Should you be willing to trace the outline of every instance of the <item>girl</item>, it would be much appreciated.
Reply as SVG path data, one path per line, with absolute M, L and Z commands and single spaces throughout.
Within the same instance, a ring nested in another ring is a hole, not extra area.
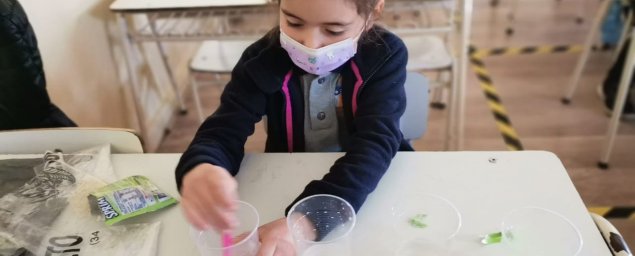
M 177 185 L 182 195 L 182 205 L 186 218 L 200 229 L 213 228 L 219 231 L 232 228 L 237 223 L 233 215 L 236 209 L 237 184 L 232 176 L 237 173 L 244 154 L 244 145 L 248 136 L 254 132 L 254 125 L 266 114 L 268 137 L 266 143 L 266 152 L 304 152 L 345 151 L 345 155 L 336 162 L 322 179 L 310 182 L 296 200 L 317 194 L 332 194 L 345 199 L 358 211 L 369 193 L 373 191 L 398 150 L 412 150 L 402 137 L 398 122 L 406 107 L 404 85 L 406 75 L 407 51 L 401 39 L 381 28 L 373 25 L 373 21 L 379 17 L 385 0 L 281 0 L 279 27 L 274 28 L 269 34 L 246 49 L 232 73 L 231 79 L 223 92 L 219 109 L 202 124 L 191 144 L 181 158 L 176 170 Z M 259 255 L 290 255 L 293 251 L 290 235 L 287 229 L 285 219 L 282 218 L 259 227 L 261 243 Z

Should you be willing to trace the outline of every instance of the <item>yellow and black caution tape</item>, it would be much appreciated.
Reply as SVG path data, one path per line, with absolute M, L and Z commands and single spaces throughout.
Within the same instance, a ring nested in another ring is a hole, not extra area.
M 480 59 L 485 57 L 492 56 L 513 56 L 517 55 L 540 54 L 565 53 L 577 53 L 582 52 L 583 46 L 577 45 L 559 45 L 557 46 L 544 46 L 512 47 L 507 47 L 488 49 L 483 49 L 475 50 L 472 55 Z
M 510 119 L 494 86 L 493 81 L 483 61 L 484 57 L 492 56 L 511 55 L 551 53 L 570 53 L 581 52 L 582 46 L 553 46 L 531 47 L 514 47 L 479 50 L 472 46 L 470 49 L 470 58 L 472 65 L 486 98 L 488 105 L 494 116 L 497 126 L 503 137 L 508 149 L 514 151 L 523 150 L 522 144 L 517 133 L 513 127 Z M 635 220 L 635 207 L 589 207 L 588 211 L 602 216 L 606 218 L 623 218 Z
M 488 105 L 494 116 L 497 125 L 509 150 L 516 151 L 524 149 L 518 135 L 512 125 L 509 117 L 493 84 L 493 82 L 481 58 L 475 54 L 479 51 L 472 47 L 470 57 L 471 63 L 486 97 Z
M 474 47 L 470 47 L 470 59 L 475 72 L 486 97 L 489 107 L 493 114 L 498 127 L 509 150 L 524 150 L 517 133 L 511 124 L 511 120 L 508 115 L 494 86 L 492 79 L 484 65 L 483 58 L 491 56 L 537 54 L 562 53 L 576 53 L 581 51 L 584 47 L 577 45 L 560 45 L 558 46 L 550 46 L 508 47 L 488 49 L 478 49 Z
M 628 219 L 635 220 L 635 207 L 590 207 L 588 208 L 589 212 L 595 213 L 602 216 L 606 218 L 624 218 Z

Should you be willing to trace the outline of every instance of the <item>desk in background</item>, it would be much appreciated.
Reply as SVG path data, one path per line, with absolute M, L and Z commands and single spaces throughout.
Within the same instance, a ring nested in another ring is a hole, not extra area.
M 135 47 L 138 42 L 155 42 L 158 47 L 162 63 L 182 114 L 187 112 L 172 71 L 167 62 L 167 56 L 163 47 L 163 42 L 184 42 L 189 41 L 258 39 L 277 24 L 278 6 L 276 1 L 266 0 L 117 0 L 110 5 L 110 10 L 116 13 L 118 24 L 122 34 L 121 38 L 127 64 L 133 101 L 141 135 L 146 138 L 146 128 L 143 108 L 139 101 L 143 91 L 135 69 L 141 62 Z M 436 34 L 446 31 L 454 31 L 456 40 L 450 49 L 456 50 L 454 68 L 457 87 L 451 89 L 448 112 L 449 118 L 446 147 L 454 151 L 462 148 L 466 78 L 469 58 L 468 51 L 472 12 L 473 0 L 391 0 L 386 2 L 386 9 L 404 9 L 410 11 L 425 10 L 433 6 L 452 4 L 454 13 L 447 22 L 435 23 L 432 16 L 412 24 L 413 27 L 408 29 L 387 27 L 398 35 L 431 33 Z M 250 20 L 248 25 L 243 24 L 240 20 Z M 142 24 L 136 24 L 142 19 Z

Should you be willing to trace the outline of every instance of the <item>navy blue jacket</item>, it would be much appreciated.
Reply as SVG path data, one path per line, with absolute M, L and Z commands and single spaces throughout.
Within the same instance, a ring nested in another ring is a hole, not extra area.
M 77 126 L 65 113 L 52 103 L 47 92 L 44 71 L 35 33 L 24 10 L 17 0 L 0 0 L 0 130 Z
M 346 199 L 357 211 L 375 187 L 389 166 L 392 159 L 398 150 L 413 150 L 400 133 L 399 122 L 406 105 L 404 86 L 406 75 L 407 50 L 400 38 L 382 28 L 374 27 L 360 42 L 356 56 L 336 70 L 342 77 L 342 94 L 345 127 L 351 136 L 340 143 L 346 154 L 335 162 L 328 173 L 320 180 L 311 181 L 295 201 L 316 194 L 332 194 Z M 237 173 L 244 154 L 244 145 L 248 136 L 254 133 L 254 124 L 260 121 L 263 115 L 267 115 L 267 135 L 266 152 L 304 152 L 304 102 L 300 78 L 305 72 L 295 66 L 284 49 L 280 47 L 278 29 L 272 32 L 246 49 L 233 71 L 231 78 L 221 97 L 221 103 L 217 111 L 202 124 L 188 149 L 184 152 L 176 169 L 177 185 L 180 189 L 183 176 L 198 164 L 207 163 L 223 167 L 233 175 Z

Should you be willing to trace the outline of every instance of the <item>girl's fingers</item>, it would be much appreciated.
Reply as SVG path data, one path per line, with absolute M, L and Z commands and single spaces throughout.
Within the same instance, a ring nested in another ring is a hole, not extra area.
M 216 230 L 234 229 L 238 224 L 235 214 L 238 207 L 237 200 L 237 184 L 234 178 L 225 169 L 210 165 L 200 165 L 190 172 L 183 189 L 183 201 L 187 201 L 188 215 L 188 220 L 200 226 L 212 227 Z
M 232 229 L 239 225 L 236 217 L 235 215 L 235 211 L 228 211 L 224 209 L 214 208 L 213 210 L 215 213 L 216 220 L 223 230 L 226 229 Z
M 276 248 L 276 240 L 270 239 L 266 239 L 268 240 L 263 240 L 261 241 L 261 245 L 257 254 L 257 256 L 273 256 Z
M 228 173 L 224 173 L 222 180 L 220 184 L 214 181 L 215 187 L 210 191 L 219 206 L 227 209 L 234 210 L 238 207 L 236 201 L 238 200 L 237 191 L 238 186 L 236 180 Z
M 232 241 L 234 245 L 235 244 L 240 243 L 242 241 L 250 234 L 248 233 L 243 233 L 239 235 L 234 237 Z
M 276 248 L 274 254 L 274 256 L 294 256 L 295 254 L 295 249 L 292 244 L 289 243 L 285 241 L 278 241 L 277 245 L 276 243 Z
M 199 230 L 204 230 L 208 228 L 209 227 L 202 217 L 198 214 L 196 209 L 189 203 L 189 200 L 182 200 L 181 205 L 181 207 L 185 216 L 187 220 Z

